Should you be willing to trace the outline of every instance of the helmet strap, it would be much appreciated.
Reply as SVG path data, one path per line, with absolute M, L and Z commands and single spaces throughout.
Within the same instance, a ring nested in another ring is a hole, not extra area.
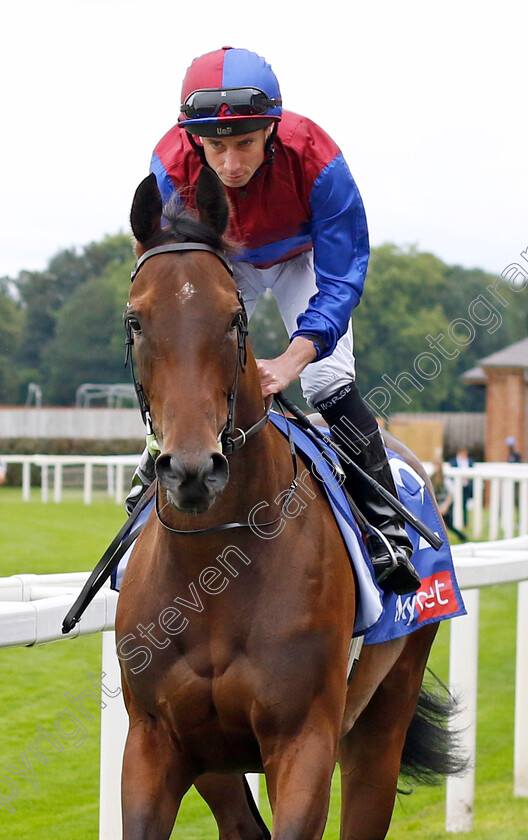
M 264 162 L 268 164 L 274 163 L 273 162 L 275 152 L 274 143 L 277 135 L 279 123 L 275 121 L 271 132 L 267 139 L 265 146 L 265 152 L 266 158 Z
M 210 168 L 206 160 L 203 145 L 197 143 L 193 136 L 190 132 L 186 132 L 189 141 L 194 149 L 198 154 L 200 158 L 201 164 Z
M 275 122 L 271 131 L 266 141 L 264 149 L 264 158 L 263 162 L 261 166 L 257 172 L 254 177 L 259 173 L 261 168 L 265 166 L 273 164 L 274 160 L 275 150 L 274 141 L 277 135 L 278 129 L 278 124 L 279 123 Z
M 267 139 L 265 149 L 273 153 L 273 144 L 276 138 L 278 131 L 279 123 L 275 120 L 272 129 Z

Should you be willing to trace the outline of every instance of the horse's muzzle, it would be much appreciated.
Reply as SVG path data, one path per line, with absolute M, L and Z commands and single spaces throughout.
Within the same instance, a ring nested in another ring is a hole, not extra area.
M 191 462 L 183 459 L 177 455 L 168 453 L 160 453 L 156 460 L 156 473 L 161 486 L 166 490 L 169 502 L 181 511 L 188 514 L 197 514 L 206 512 L 212 505 L 219 494 L 223 491 L 229 480 L 229 466 L 226 457 L 215 450 L 209 455 L 198 461 Z

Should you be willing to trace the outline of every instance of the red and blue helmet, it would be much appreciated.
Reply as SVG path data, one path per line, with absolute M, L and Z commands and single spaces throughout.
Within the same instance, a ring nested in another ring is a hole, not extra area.
M 182 103 L 179 124 L 192 134 L 209 137 L 230 136 L 249 133 L 279 122 L 282 114 L 282 100 L 278 81 L 270 65 L 261 56 L 245 49 L 225 47 L 194 59 L 183 81 L 181 99 Z

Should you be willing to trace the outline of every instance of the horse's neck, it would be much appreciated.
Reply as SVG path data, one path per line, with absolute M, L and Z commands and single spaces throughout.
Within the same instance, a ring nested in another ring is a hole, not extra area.
M 271 505 L 271 499 L 282 490 L 287 489 L 293 478 L 293 468 L 292 459 L 287 442 L 281 434 L 268 420 L 267 425 L 244 445 L 232 459 L 231 468 L 234 482 L 244 478 L 247 490 L 247 499 L 259 496 L 259 500 L 267 500 Z
M 247 441 L 231 460 L 230 466 L 234 479 L 244 480 L 248 495 L 252 498 L 257 495 L 271 504 L 270 495 L 287 488 L 293 477 L 292 458 L 286 441 L 268 419 L 267 424 Z M 235 425 L 246 432 L 266 414 L 266 408 L 261 396 L 260 380 L 255 366 L 249 373 L 248 379 L 235 408 Z M 266 496 L 262 497 L 264 491 Z

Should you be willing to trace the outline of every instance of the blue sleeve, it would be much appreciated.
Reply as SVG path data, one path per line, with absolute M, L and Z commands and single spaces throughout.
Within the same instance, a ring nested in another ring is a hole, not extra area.
M 155 174 L 157 182 L 157 184 L 161 194 L 163 207 L 167 204 L 169 200 L 177 191 L 165 168 L 157 155 L 153 154 L 150 167 L 150 172 Z
M 314 266 L 318 291 L 310 300 L 307 309 L 297 319 L 298 330 L 291 336 L 309 336 L 316 339 L 319 359 L 331 355 L 340 337 L 346 332 L 352 311 L 359 302 L 363 291 L 369 256 L 369 241 L 366 217 L 361 197 L 343 156 L 339 154 L 323 169 L 314 183 L 310 197 L 312 238 L 314 249 Z

